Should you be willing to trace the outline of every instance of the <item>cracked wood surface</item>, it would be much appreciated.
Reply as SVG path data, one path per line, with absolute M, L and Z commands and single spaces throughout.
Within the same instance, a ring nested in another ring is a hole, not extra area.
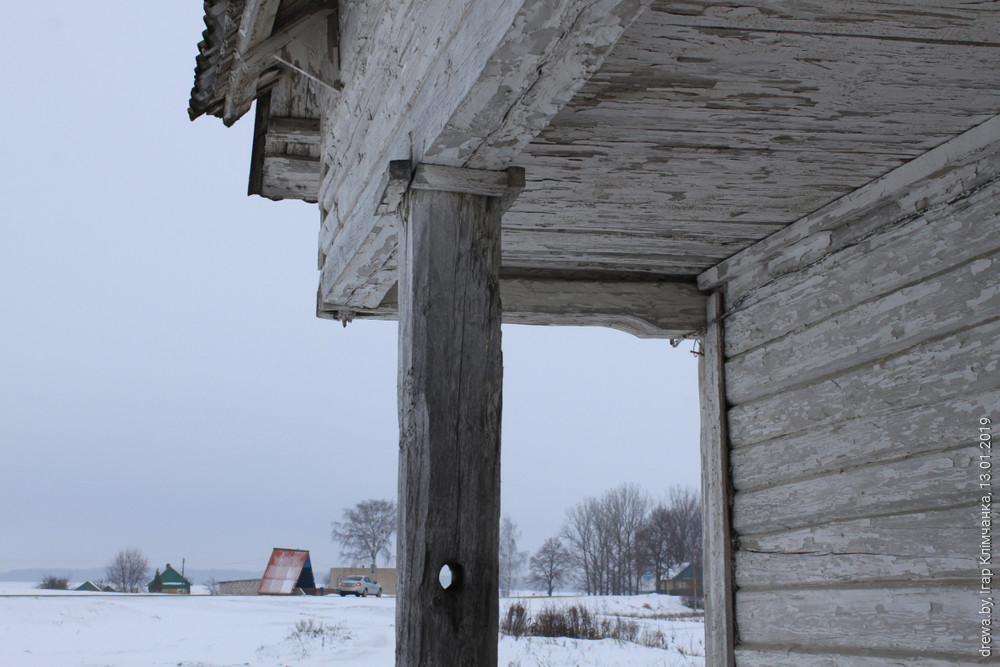
M 499 242 L 500 214 L 496 197 L 422 190 L 411 193 L 401 235 L 399 370 L 399 418 L 400 423 L 398 589 L 396 617 L 396 664 L 400 667 L 488 666 L 497 664 L 498 602 L 498 554 L 500 511 L 500 447 L 502 368 L 499 280 Z M 452 585 L 442 589 L 438 573 L 446 563 L 452 567 Z
M 390 9 L 375 1 L 347 9 L 343 31 L 344 95 L 330 111 L 331 122 L 327 132 L 327 173 L 319 194 L 325 213 L 320 238 L 323 267 L 321 299 L 326 303 L 348 307 L 375 307 L 389 289 L 395 264 L 395 240 L 391 226 L 380 220 L 371 204 L 380 197 L 378 179 L 388 160 L 408 158 L 414 162 L 453 166 L 506 168 L 510 160 L 599 64 L 602 56 L 645 5 L 637 0 L 546 0 L 542 2 L 466 0 L 432 0 L 426 3 L 402 2 Z M 455 135 L 464 135 L 463 147 L 453 156 Z M 470 147 L 477 158 L 463 153 Z
M 996 239 L 1000 142 L 982 129 L 1000 126 L 996 119 L 919 159 L 868 189 L 794 224 L 700 277 L 701 284 L 723 287 L 726 295 L 726 393 L 734 488 L 732 526 L 740 544 L 735 552 L 737 664 L 895 664 L 976 663 L 970 632 L 975 620 L 963 600 L 977 572 L 971 554 L 979 538 L 974 477 L 980 451 L 971 442 L 979 417 L 990 416 L 1000 402 L 1000 246 Z

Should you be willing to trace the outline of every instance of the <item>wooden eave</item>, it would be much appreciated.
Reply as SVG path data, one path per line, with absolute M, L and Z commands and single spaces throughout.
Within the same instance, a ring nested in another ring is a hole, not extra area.
M 608 7 L 578 0 L 400 0 L 400 4 L 345 3 L 341 10 L 344 70 L 319 72 L 309 57 L 290 68 L 279 51 L 317 39 L 316 21 L 301 17 L 332 11 L 336 3 L 301 0 L 206 0 L 206 26 L 190 113 L 214 113 L 230 124 L 259 97 L 250 193 L 318 201 L 321 208 L 319 316 L 340 319 L 395 316 L 397 210 L 383 204 L 390 160 L 477 170 L 525 169 L 526 185 L 503 217 L 502 242 L 507 321 L 610 324 L 644 335 L 677 336 L 697 330 L 683 313 L 704 306 L 692 289 L 698 277 L 733 256 L 1000 113 L 1000 10 L 994 2 L 855 0 L 845 7 L 783 0 L 749 0 L 738 5 L 707 0 L 635 0 Z M 664 290 L 676 316 L 634 305 L 661 301 Z M 332 90 L 324 108 L 317 90 Z
M 420 162 L 481 169 L 525 168 L 526 187 L 503 217 L 503 275 L 507 281 L 564 281 L 564 306 L 589 302 L 581 293 L 590 288 L 592 304 L 614 296 L 617 285 L 646 290 L 650 300 L 663 285 L 685 285 L 726 259 L 1000 113 L 1000 11 L 995 4 L 944 0 L 919 4 L 857 0 L 846 14 L 841 7 L 768 0 L 732 4 L 706 1 L 678 3 L 658 0 L 621 23 L 622 30 L 606 54 L 545 46 L 533 66 L 555 68 L 575 56 L 579 81 L 547 96 L 533 92 L 546 83 L 528 80 L 529 93 L 518 90 L 518 66 L 510 55 L 527 33 L 523 7 L 441 132 L 428 140 Z M 394 316 L 395 222 L 374 210 L 358 211 L 350 197 L 362 191 L 337 173 L 339 156 L 334 155 L 319 194 L 324 211 L 340 207 L 340 217 L 326 216 L 321 237 L 322 276 L 318 307 L 319 315 L 341 319 Z M 637 310 L 647 335 L 654 335 L 662 316 Z M 511 288 L 504 318 L 516 322 L 519 305 Z M 540 127 L 523 120 L 556 105 Z M 659 333 L 674 336 L 682 327 L 679 320 Z M 617 319 L 606 314 L 590 318 L 595 324 Z M 370 189 L 361 201 L 379 199 Z M 570 15 L 573 2 L 559 4 Z M 575 319 L 587 321 L 585 306 Z M 559 63 L 545 60 L 559 52 Z
M 326 89 L 338 88 L 337 28 L 337 3 L 330 0 L 205 0 L 205 29 L 199 48 L 188 116 L 194 119 L 206 113 L 221 118 L 228 126 L 237 121 L 256 99 L 255 129 L 248 192 L 277 200 L 288 198 L 316 202 L 321 168 L 319 156 L 321 107 Z

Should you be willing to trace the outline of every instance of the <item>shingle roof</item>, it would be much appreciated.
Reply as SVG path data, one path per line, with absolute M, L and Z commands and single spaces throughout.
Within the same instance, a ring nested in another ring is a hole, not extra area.
M 236 38 L 245 4 L 245 0 L 204 0 L 204 20 L 206 27 L 202 34 L 203 39 L 198 45 L 199 54 L 196 58 L 195 77 L 190 99 L 188 113 L 192 120 L 206 113 L 220 117 L 225 95 L 232 58 L 233 42 Z

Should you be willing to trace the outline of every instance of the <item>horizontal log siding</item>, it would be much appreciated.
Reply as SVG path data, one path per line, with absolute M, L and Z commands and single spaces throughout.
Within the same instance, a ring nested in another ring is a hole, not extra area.
M 743 649 L 738 652 L 739 664 L 745 667 L 962 667 L 981 663 L 967 659 L 957 658 L 900 657 L 894 654 L 888 655 L 856 655 L 841 653 L 833 656 L 810 652 L 776 651 Z
M 848 665 L 853 666 L 978 664 L 975 609 L 978 498 L 974 486 L 978 450 L 971 446 L 981 416 L 993 416 L 1000 401 L 1000 199 L 996 155 L 978 155 L 978 166 L 988 165 L 994 176 L 978 171 L 975 185 L 956 193 L 953 174 L 937 174 L 943 188 L 934 197 L 932 181 L 918 184 L 933 194 L 916 211 L 900 216 L 899 208 L 874 205 L 839 228 L 825 229 L 795 241 L 804 249 L 802 262 L 763 281 L 740 275 L 727 285 L 726 354 L 725 372 L 734 495 L 731 521 L 740 544 L 735 554 L 737 665 Z

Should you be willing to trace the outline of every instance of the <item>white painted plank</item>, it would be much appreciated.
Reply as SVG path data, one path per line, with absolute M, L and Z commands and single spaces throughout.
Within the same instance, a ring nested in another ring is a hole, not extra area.
M 977 574 L 966 545 L 977 544 L 980 537 L 979 527 L 969 519 L 977 514 L 977 506 L 965 506 L 947 510 L 872 517 L 832 522 L 817 526 L 761 535 L 742 535 L 735 557 L 736 585 L 743 591 L 770 588 L 896 582 L 922 583 L 943 580 L 969 579 Z
M 702 28 L 723 27 L 748 31 L 787 32 L 837 36 L 891 37 L 900 40 L 998 44 L 997 16 L 988 2 L 970 3 L 959 0 L 921 0 L 920 4 L 905 0 L 842 0 L 835 5 L 819 0 L 747 0 L 736 5 L 715 0 L 686 0 L 682 3 L 659 2 L 654 7 L 655 19 L 660 25 L 677 24 L 697 26 Z
M 705 298 L 691 283 L 661 282 L 565 280 L 546 278 L 511 278 L 501 278 L 500 287 L 504 323 L 561 326 L 603 326 L 623 331 L 642 338 L 675 338 L 704 326 Z M 396 290 L 392 289 L 377 308 L 353 311 L 348 307 L 325 303 L 320 306 L 321 316 L 323 311 L 352 311 L 351 317 L 395 320 L 397 316 Z
M 727 400 L 734 405 L 778 393 L 791 386 L 834 375 L 856 366 L 873 362 L 944 334 L 978 324 L 1000 315 L 1000 257 L 1000 253 L 973 260 L 956 268 L 875 299 L 869 300 L 810 326 L 800 325 L 788 334 L 727 360 Z M 879 256 L 887 273 L 917 256 L 908 245 L 900 244 L 894 247 L 882 244 Z M 1000 235 L 996 234 L 1000 219 L 997 214 L 992 225 L 984 220 L 982 233 L 990 226 L 994 243 L 1000 243 Z M 820 272 L 833 292 L 836 281 Z M 857 275 L 867 275 L 862 268 L 851 264 Z M 765 318 L 760 326 L 765 328 L 771 325 Z M 941 240 L 951 238 L 939 232 Z M 784 296 L 774 299 L 784 303 Z
M 788 389 L 780 395 L 767 397 L 731 408 L 728 413 L 731 442 L 737 447 L 862 417 L 875 418 L 908 407 L 938 403 L 958 397 L 979 395 L 1000 388 L 1000 318 L 985 324 L 918 345 L 905 351 L 835 377 Z
M 815 651 L 797 650 L 757 650 L 750 648 L 738 648 L 736 654 L 740 667 L 971 667 L 985 663 L 970 657 L 937 656 L 931 657 L 925 653 L 903 650 L 874 656 L 870 650 L 853 653 L 840 650 Z
M 833 654 L 844 648 L 862 651 L 897 651 L 907 655 L 923 655 L 932 660 L 960 656 L 973 656 L 977 645 L 979 624 L 975 622 L 972 595 L 967 586 L 954 587 L 870 588 L 806 590 L 786 590 L 770 592 L 737 593 L 737 619 L 741 640 L 746 643 L 780 647 L 808 646 L 815 652 L 827 647 Z
M 343 93 L 330 111 L 330 122 L 325 127 L 328 171 L 319 193 L 325 216 L 320 234 L 320 247 L 325 259 L 322 275 L 323 294 L 351 300 L 348 305 L 376 306 L 385 292 L 360 301 L 353 295 L 372 292 L 371 284 L 392 285 L 383 269 L 395 253 L 395 240 L 377 232 L 387 230 L 373 209 L 381 195 L 381 177 L 390 159 L 409 159 L 416 164 L 422 162 L 426 147 L 435 140 L 471 88 L 510 26 L 522 4 L 521 0 L 412 0 L 396 3 L 366 3 L 347 11 L 342 29 Z
M 766 282 L 790 267 L 815 258 L 796 251 L 797 244 L 810 236 L 842 226 L 849 221 L 863 217 L 865 212 L 875 207 L 893 203 L 898 206 L 901 214 L 916 212 L 949 200 L 954 196 L 991 179 L 997 174 L 995 167 L 981 171 L 975 167 L 977 161 L 984 160 L 989 164 L 995 164 L 994 157 L 1000 149 L 1000 115 L 985 122 L 813 213 L 768 238 L 765 243 L 753 246 L 699 276 L 699 287 L 707 289 L 731 282 L 730 298 L 736 299 L 752 287 Z M 856 229 L 856 239 L 869 229 Z M 850 237 L 842 237 L 842 243 L 850 242 Z
M 730 667 L 735 664 L 733 651 L 736 639 L 734 608 L 733 555 L 733 534 L 730 519 L 731 485 L 728 458 L 729 447 L 725 414 L 723 352 L 723 325 L 715 321 L 722 309 L 721 294 L 715 293 L 708 298 L 706 320 L 711 322 L 702 341 L 702 354 L 699 364 L 699 394 L 701 410 L 702 513 L 703 521 L 705 589 L 705 664 L 722 667 Z
M 524 5 L 513 20 L 513 27 L 498 45 L 481 76 L 457 109 L 444 130 L 426 152 L 426 158 L 444 164 L 484 169 L 502 169 L 511 165 L 524 147 L 572 97 L 579 88 L 601 65 L 613 45 L 652 0 L 538 0 Z
M 973 468 L 978 461 L 979 450 L 966 444 L 961 449 L 923 454 L 910 458 L 853 468 L 811 479 L 736 494 L 733 501 L 732 520 L 734 530 L 741 535 L 793 529 L 838 520 L 856 519 L 876 514 L 891 514 L 909 511 L 935 510 L 966 504 L 972 499 Z
M 983 393 L 959 395 L 935 404 L 924 403 L 875 415 L 860 414 L 846 420 L 819 426 L 731 450 L 731 460 L 734 486 L 739 490 L 746 491 L 807 479 L 860 465 L 876 463 L 952 447 L 968 442 L 969 426 L 983 415 L 992 413 L 1000 403 L 1000 390 L 994 389 Z
M 1000 239 L 995 232 L 1000 220 L 994 201 L 1000 196 L 1000 182 L 995 182 L 949 205 L 941 205 L 917 217 L 903 216 L 898 224 L 891 224 L 900 210 L 880 208 L 867 214 L 856 224 L 871 230 L 882 227 L 882 231 L 841 250 L 834 256 L 824 260 L 807 271 L 782 276 L 755 292 L 727 317 L 732 334 L 727 340 L 727 357 L 732 357 L 790 332 L 839 314 L 857 305 L 913 284 L 924 276 L 938 273 L 1000 249 Z M 834 232 L 828 232 L 822 237 L 828 247 L 834 243 Z M 989 279 L 988 273 L 980 272 L 976 279 Z

